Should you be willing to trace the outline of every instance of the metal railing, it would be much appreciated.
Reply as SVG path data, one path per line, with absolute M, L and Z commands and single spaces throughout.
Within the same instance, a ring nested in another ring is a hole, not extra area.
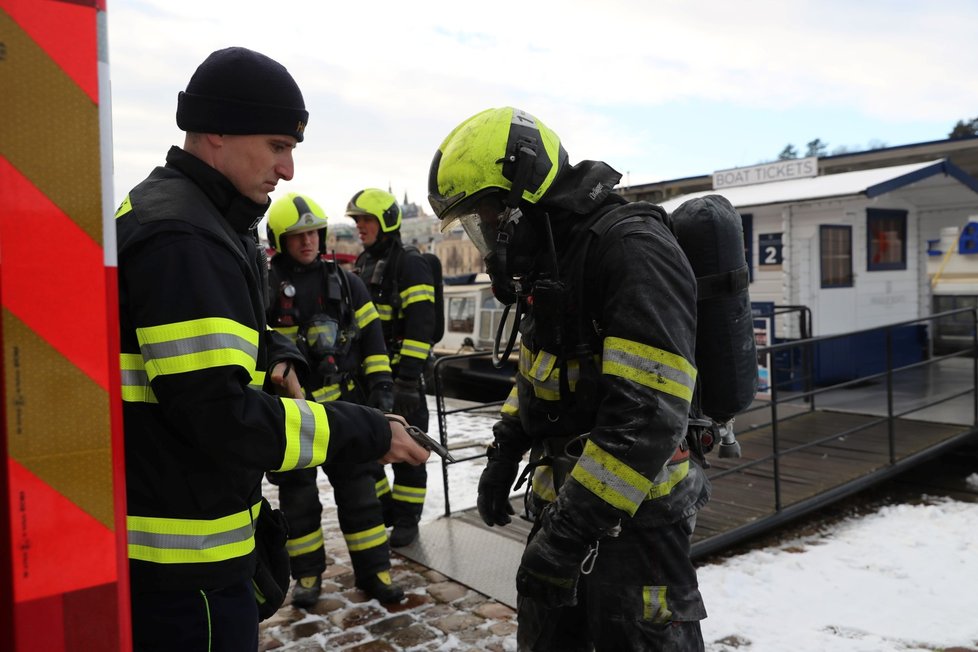
M 896 426 L 898 419 L 971 394 L 972 404 L 969 437 L 978 429 L 978 355 L 978 308 L 965 308 L 856 332 L 789 341 L 758 348 L 758 354 L 775 356 L 783 351 L 803 362 L 799 374 L 782 379 L 772 372 L 769 396 L 756 399 L 753 405 L 736 418 L 753 422 L 739 435 L 765 428 L 770 429 L 771 445 L 770 453 L 721 470 L 710 471 L 713 481 L 739 473 L 744 474 L 770 464 L 773 469 L 773 514 L 711 538 L 698 547 L 697 554 L 707 554 L 809 511 L 874 484 L 906 467 L 935 455 L 962 438 L 958 438 L 914 455 L 900 456 L 897 451 Z M 884 467 L 798 503 L 784 504 L 782 462 L 785 458 L 844 437 L 851 436 L 886 423 L 888 441 L 887 462 Z M 816 405 L 827 404 L 831 395 L 847 388 L 865 387 L 870 384 L 880 384 L 878 390 L 884 398 L 885 409 L 864 423 L 813 438 L 801 444 L 788 444 L 782 441 L 781 430 L 788 421 L 816 410 Z M 972 321 L 970 345 L 946 355 L 928 357 L 924 343 L 920 360 L 900 364 L 902 353 L 893 335 L 909 327 L 930 325 L 941 319 L 952 318 L 959 322 L 964 314 Z M 970 358 L 970 383 L 931 398 L 922 397 L 911 405 L 897 405 L 894 394 L 898 375 L 934 368 L 953 358 Z M 831 344 L 845 341 L 856 342 L 868 335 L 879 337 L 883 355 L 879 368 L 867 373 L 854 373 L 853 377 L 841 382 L 821 383 L 819 361 Z M 437 405 L 439 437 L 442 444 L 450 448 L 448 415 L 498 408 L 504 401 L 480 403 L 453 409 L 446 409 L 443 370 L 449 365 L 492 356 L 490 351 L 444 356 L 435 361 L 433 372 L 434 391 Z M 445 500 L 445 516 L 451 516 L 448 469 L 452 463 L 442 460 L 442 476 Z M 810 312 L 805 306 L 783 306 L 781 312 L 797 312 L 808 325 L 799 332 L 810 335 Z M 485 457 L 485 452 L 457 458 L 456 463 Z
M 446 408 L 443 370 L 448 366 L 458 362 L 483 358 L 489 359 L 492 355 L 492 351 L 478 351 L 476 352 L 457 354 L 439 357 L 434 363 L 432 373 L 437 410 L 439 440 L 442 445 L 449 449 L 449 437 L 447 419 L 448 415 L 489 409 L 502 405 L 504 401 L 491 401 L 449 410 Z M 448 470 L 450 465 L 481 458 L 486 456 L 485 451 L 481 453 L 467 456 L 455 457 L 454 463 L 445 459 L 441 460 L 443 487 L 446 517 L 451 515 Z
M 770 453 L 709 473 L 714 483 L 726 476 L 752 473 L 755 478 L 762 475 L 761 469 L 771 468 L 772 513 L 693 545 L 697 556 L 711 553 L 879 482 L 909 467 L 932 457 L 962 440 L 974 436 L 978 425 L 978 358 L 973 354 L 978 348 L 978 309 L 966 308 L 855 332 L 780 343 L 758 348 L 758 355 L 800 351 L 800 359 L 806 360 L 805 381 L 803 390 L 784 390 L 783 385 L 772 378 L 770 396 L 756 399 L 750 408 L 737 416 L 737 420 L 754 420 L 749 429 L 738 434 L 762 430 L 770 430 Z M 782 465 L 785 458 L 836 441 L 842 441 L 885 424 L 887 444 L 885 464 L 803 500 L 786 505 L 783 496 L 785 478 Z M 785 444 L 781 433 L 788 421 L 815 411 L 818 404 L 823 409 L 832 407 L 830 398 L 840 396 L 840 390 L 875 386 L 875 392 L 882 397 L 886 408 L 870 412 L 868 420 L 811 438 L 803 443 Z M 970 423 L 963 426 L 966 430 L 924 450 L 904 455 L 898 454 L 897 423 L 901 418 L 971 395 Z M 925 341 L 920 360 L 898 364 L 895 334 L 909 327 L 928 325 L 950 317 L 958 319 L 966 315 L 972 322 L 970 342 L 967 346 L 945 355 L 927 357 Z M 868 373 L 853 373 L 850 379 L 828 384 L 821 382 L 816 360 L 826 356 L 825 349 L 834 343 L 859 341 L 867 336 L 880 338 L 883 353 L 882 368 Z M 944 363 L 955 358 L 965 358 L 970 365 L 970 382 L 928 397 L 921 391 L 913 401 L 898 406 L 894 397 L 898 375 L 937 369 Z M 767 419 L 757 420 L 756 415 L 766 413 Z M 762 484 L 757 480 L 758 493 L 764 491 Z

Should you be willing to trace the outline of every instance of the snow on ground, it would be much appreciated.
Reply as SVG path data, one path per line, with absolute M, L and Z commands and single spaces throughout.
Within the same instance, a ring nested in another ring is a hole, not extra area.
M 978 581 L 978 504 L 939 498 L 920 504 L 887 506 L 872 514 L 841 521 L 826 532 L 743 554 L 699 568 L 699 580 L 709 616 L 702 624 L 708 652 L 825 652 L 914 652 L 954 646 L 978 646 L 978 603 L 975 586 Z M 462 413 L 448 416 L 449 442 L 470 441 L 479 445 L 452 454 L 478 454 L 491 439 L 491 427 L 496 417 Z M 453 511 L 474 507 L 484 458 L 449 466 L 450 503 Z M 429 484 L 422 522 L 429 522 L 445 513 L 440 460 L 434 454 L 428 464 Z M 429 396 L 432 417 L 430 434 L 438 436 L 435 405 Z M 978 485 L 978 472 L 968 478 L 969 485 Z
M 966 478 L 966 483 L 968 487 L 978 490 L 978 473 L 973 473 Z

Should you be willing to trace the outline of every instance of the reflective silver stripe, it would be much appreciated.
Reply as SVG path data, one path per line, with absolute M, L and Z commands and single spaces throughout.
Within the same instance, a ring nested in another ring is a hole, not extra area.
M 519 413 L 519 409 L 518 392 L 516 386 L 514 385 L 502 406 L 500 411 L 502 415 L 517 416 Z
M 402 343 L 400 350 L 401 355 L 414 358 L 427 359 L 431 348 L 431 345 L 418 341 L 405 339 Z
M 537 353 L 528 373 L 531 379 L 539 381 L 545 381 L 551 374 L 557 361 L 556 356 L 546 351 L 541 351 Z
M 225 545 L 244 542 L 252 537 L 253 527 L 249 524 L 229 531 L 205 535 L 190 535 L 154 533 L 128 530 L 128 544 L 133 545 L 140 545 L 158 549 L 179 550 L 196 550 L 201 551 Z
M 325 403 L 337 400 L 341 397 L 341 389 L 339 384 L 335 384 L 326 386 L 312 392 L 313 399 L 320 403 Z
M 140 348 L 145 359 L 152 360 L 223 349 L 237 349 L 247 354 L 253 358 L 257 358 L 258 348 L 246 339 L 230 334 L 210 334 L 201 335 L 165 342 L 142 344 Z
M 642 489 L 629 483 L 606 468 L 595 459 L 588 455 L 586 450 L 584 455 L 579 458 L 576 466 L 590 475 L 597 481 L 596 487 L 601 487 L 602 493 L 598 494 L 604 501 L 614 504 L 609 498 L 608 492 L 613 492 L 618 494 L 634 507 L 629 513 L 634 513 L 635 509 L 648 497 L 648 488 Z M 592 482 L 581 483 L 592 488 Z M 574 474 L 575 479 L 581 480 Z M 629 511 L 615 504 L 625 511 Z M 575 473 L 579 469 L 574 469 Z
M 694 366 L 681 356 L 646 344 L 620 338 L 610 337 L 605 339 L 602 363 L 602 373 L 621 377 L 643 385 L 657 391 L 679 397 L 687 402 L 691 400 L 697 372 Z
M 144 368 L 134 369 L 123 368 L 121 371 L 121 388 L 122 400 L 125 402 L 135 402 L 158 403 L 149 381 L 148 376 Z M 136 355 L 130 357 L 139 358 L 141 362 L 141 356 Z
M 399 293 L 402 300 L 402 307 L 406 307 L 414 303 L 421 301 L 429 301 L 434 303 L 435 299 L 434 286 L 422 284 L 409 287 Z
M 372 374 L 385 372 L 390 373 L 391 369 L 388 356 L 386 354 L 382 355 L 378 355 L 368 356 L 363 360 L 362 367 L 364 375 L 368 375 Z
M 298 461 L 296 468 L 307 468 L 313 462 L 314 456 L 314 446 L 316 430 L 316 420 L 309 405 L 304 401 L 296 401 L 295 402 L 299 410 L 301 417 L 301 423 L 299 433 L 300 448 Z
M 376 527 L 356 533 L 344 534 L 345 541 L 350 552 L 362 551 L 382 545 L 388 540 L 387 534 L 383 524 Z
M 355 316 L 358 326 L 362 329 L 379 317 L 378 311 L 372 302 L 368 302 L 355 312 Z

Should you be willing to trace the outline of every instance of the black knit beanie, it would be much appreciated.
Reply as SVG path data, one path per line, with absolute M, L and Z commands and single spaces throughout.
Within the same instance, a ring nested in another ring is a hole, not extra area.
M 191 78 L 185 91 L 178 94 L 177 125 L 181 130 L 189 132 L 225 134 L 277 134 L 292 135 L 301 143 L 308 116 L 300 89 L 285 67 L 263 54 L 241 47 L 230 47 L 212 53 L 200 65 Z

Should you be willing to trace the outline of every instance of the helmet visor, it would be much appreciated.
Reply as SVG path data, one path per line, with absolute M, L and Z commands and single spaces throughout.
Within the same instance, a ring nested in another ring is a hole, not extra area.
M 465 232 L 484 258 L 493 251 L 498 235 L 498 219 L 485 219 L 478 213 L 473 213 L 469 212 L 457 218 Z
M 469 201 L 463 202 L 446 212 L 442 220 L 442 232 L 458 222 L 473 243 L 484 257 L 494 250 L 500 225 L 509 217 L 509 211 L 504 205 L 498 191 L 475 196 Z

